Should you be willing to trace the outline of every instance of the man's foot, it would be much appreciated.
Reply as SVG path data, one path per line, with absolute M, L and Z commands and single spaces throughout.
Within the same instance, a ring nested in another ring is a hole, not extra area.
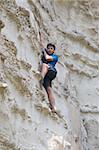
M 54 107 L 51 109 L 52 113 L 56 113 L 57 115 L 58 109 L 57 111 L 56 107 Z
M 61 114 L 60 110 L 59 110 L 54 106 L 55 107 L 51 106 L 51 103 L 50 106 L 49 106 L 51 110 L 52 113 L 55 114 L 57 114 L 61 119 L 63 116 Z
M 52 112 L 55 113 L 57 111 L 55 106 L 52 106 L 50 103 L 49 106 Z
M 35 73 L 36 77 L 40 80 L 42 79 L 41 72 L 37 71 Z

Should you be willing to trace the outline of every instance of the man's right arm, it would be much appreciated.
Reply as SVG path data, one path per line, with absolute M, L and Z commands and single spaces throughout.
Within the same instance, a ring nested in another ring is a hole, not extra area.
M 48 55 L 46 51 L 44 51 L 44 55 L 46 60 L 49 61 L 53 61 L 53 57 L 49 55 Z

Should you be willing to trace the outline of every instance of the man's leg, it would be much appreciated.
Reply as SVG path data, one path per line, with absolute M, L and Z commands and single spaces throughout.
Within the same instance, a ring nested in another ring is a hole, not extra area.
M 48 71 L 49 66 L 47 66 L 49 65 L 44 63 L 42 64 L 41 75 L 43 79 L 44 79 L 44 78 Z
M 48 72 L 44 78 L 44 80 L 43 85 L 47 93 L 49 102 L 50 103 L 50 107 L 52 111 L 52 112 L 56 112 L 55 101 L 55 100 L 53 92 L 51 85 L 52 83 L 51 84 L 52 80 L 56 77 L 56 72 L 52 71 L 53 70 L 48 70 Z
M 55 101 L 55 100 L 52 89 L 49 85 L 46 90 L 47 92 L 48 98 L 52 112 L 56 112 Z
M 42 86 L 44 81 L 43 80 L 48 71 L 49 66 L 48 65 L 48 64 L 43 63 L 41 68 L 40 77 L 40 82 L 39 80 L 41 90 L 42 90 Z
M 39 77 L 37 78 L 44 79 L 45 76 L 48 71 L 49 65 L 45 63 L 41 63 L 43 64 L 39 64 L 39 67 L 37 73 L 36 71 L 36 75 Z

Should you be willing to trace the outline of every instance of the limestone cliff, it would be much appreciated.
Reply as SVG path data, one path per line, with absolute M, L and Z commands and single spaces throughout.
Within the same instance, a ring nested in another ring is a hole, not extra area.
M 97 0 L 0 0 L 0 150 L 99 150 L 99 1 Z M 38 68 L 39 62 L 39 56 L 41 49 L 40 44 L 42 39 L 44 47 L 49 41 L 55 44 L 57 48 L 57 53 L 59 56 L 59 60 L 57 67 L 58 72 L 57 77 L 53 82 L 53 88 L 56 101 L 56 105 L 59 110 L 61 115 L 52 114 L 49 108 L 48 99 L 45 90 L 40 90 L 38 78 L 35 74 Z

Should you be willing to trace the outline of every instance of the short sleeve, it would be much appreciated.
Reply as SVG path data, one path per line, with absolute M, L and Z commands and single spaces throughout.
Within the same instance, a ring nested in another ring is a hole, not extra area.
M 58 60 L 58 56 L 56 55 L 51 56 L 53 57 L 53 61 L 57 62 Z

